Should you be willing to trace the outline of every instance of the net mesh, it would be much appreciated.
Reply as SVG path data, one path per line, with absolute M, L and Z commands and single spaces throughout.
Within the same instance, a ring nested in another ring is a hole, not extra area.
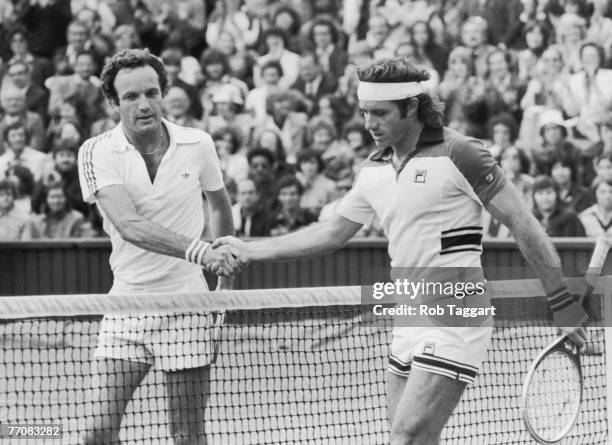
M 0 299 L 0 357 L 0 424 L 63 424 L 63 443 L 77 443 L 88 422 L 98 421 L 91 400 L 105 401 L 104 389 L 116 388 L 121 377 L 144 378 L 133 394 L 122 396 L 127 404 L 118 437 L 125 443 L 172 443 L 171 437 L 180 437 L 180 420 L 195 416 L 203 426 L 209 444 L 388 444 L 385 385 L 388 350 L 391 339 L 392 320 L 372 315 L 371 307 L 359 305 L 359 288 L 332 288 L 265 291 L 238 291 L 214 297 L 213 293 L 188 299 L 144 296 L 135 301 L 104 296 L 36 297 Z M 492 346 L 474 385 L 469 386 L 443 433 L 442 444 L 533 444 L 520 416 L 521 385 L 532 360 L 558 333 L 548 322 L 543 298 L 503 296 L 493 301 L 498 310 Z M 147 307 L 149 314 L 129 317 L 151 326 L 150 347 L 157 355 L 180 355 L 186 351 L 171 351 L 165 346 L 186 335 L 188 344 L 197 348 L 200 339 L 216 338 L 215 347 L 206 347 L 199 353 L 216 358 L 210 369 L 210 388 L 200 387 L 186 377 L 160 371 L 160 367 L 177 365 L 171 360 L 165 364 L 157 361 L 148 372 L 135 371 L 132 367 L 107 373 L 103 385 L 93 377 L 103 371 L 92 358 L 101 328 L 101 313 L 134 310 L 137 304 L 140 311 Z M 582 356 L 584 387 L 583 404 L 576 424 L 562 444 L 604 444 L 608 438 L 606 408 L 606 345 L 601 320 L 589 326 L 589 352 Z M 174 423 L 169 406 L 178 387 L 193 393 L 209 390 L 210 396 L 206 408 L 185 405 Z M 220 329 L 214 322 L 202 331 L 200 313 L 212 297 L 227 309 Z M 179 328 L 158 323 L 161 309 L 183 313 L 189 306 L 193 307 Z M 521 290 L 511 283 L 513 293 L 521 294 Z M 601 300 L 597 300 L 597 312 L 601 312 Z

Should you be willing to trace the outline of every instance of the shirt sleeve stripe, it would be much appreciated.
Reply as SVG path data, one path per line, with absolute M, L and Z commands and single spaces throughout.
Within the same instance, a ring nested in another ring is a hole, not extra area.
M 87 144 L 84 148 L 85 152 L 83 158 L 84 168 L 84 172 L 89 190 L 92 197 L 95 193 L 96 183 L 92 160 L 93 158 L 93 149 L 97 140 L 94 139 Z

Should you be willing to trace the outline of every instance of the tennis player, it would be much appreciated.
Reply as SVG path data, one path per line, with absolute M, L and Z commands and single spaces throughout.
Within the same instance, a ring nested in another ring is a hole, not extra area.
M 121 121 L 114 129 L 86 141 L 80 149 L 78 159 L 80 180 L 85 202 L 96 203 L 104 219 L 104 229 L 110 236 L 112 247 L 110 262 L 115 277 L 110 294 L 203 292 L 208 289 L 202 271 L 203 267 L 220 275 L 218 288 L 232 288 L 231 275 L 240 269 L 239 254 L 231 245 L 214 249 L 200 239 L 204 229 L 203 194 L 209 203 L 211 231 L 217 236 L 233 234 L 231 207 L 222 180 L 222 174 L 211 137 L 201 130 L 180 127 L 162 119 L 162 98 L 167 86 L 167 76 L 162 61 L 145 50 L 125 50 L 113 56 L 103 69 L 101 78 L 103 91 L 108 101 L 120 113 Z M 89 403 L 93 407 L 81 438 L 82 443 L 119 443 L 118 433 L 125 406 L 153 364 L 165 372 L 170 432 L 176 444 L 204 444 L 203 415 L 209 392 L 209 366 L 214 357 L 214 348 L 211 336 L 218 316 L 213 313 L 201 314 L 145 314 L 137 316 L 106 316 L 101 324 Z
M 249 261 L 290 259 L 329 252 L 341 247 L 376 215 L 380 220 L 389 241 L 389 254 L 393 268 L 481 268 L 482 211 L 483 207 L 510 229 L 523 253 L 541 278 L 559 326 L 576 326 L 564 329 L 579 346 L 584 345 L 586 313 L 572 298 L 564 283 L 559 259 L 551 243 L 513 185 L 508 181 L 482 142 L 468 138 L 443 126 L 441 106 L 436 95 L 423 87 L 429 76 L 426 70 L 414 66 L 402 59 L 386 59 L 359 70 L 358 98 L 361 112 L 379 150 L 365 161 L 351 190 L 339 203 L 333 218 L 295 233 L 271 239 L 246 243 L 231 237 L 218 240 L 212 245 L 228 244 L 239 248 Z M 473 382 L 490 345 L 492 327 L 435 327 L 395 327 L 389 360 L 387 397 L 391 428 L 391 444 L 431 445 L 438 442 L 442 429 L 456 406 L 467 384 Z

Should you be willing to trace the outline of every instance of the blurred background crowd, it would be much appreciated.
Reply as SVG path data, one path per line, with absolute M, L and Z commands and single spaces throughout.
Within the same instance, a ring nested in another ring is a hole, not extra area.
M 612 231 L 612 68 L 612 14 L 610 0 L 17 0 L 0 0 L 0 240 L 105 236 L 96 210 L 82 201 L 76 165 L 78 149 L 84 140 L 114 128 L 119 116 L 102 98 L 99 76 L 104 63 L 118 49 L 146 47 L 163 59 L 169 75 L 169 88 L 164 99 L 165 118 L 180 125 L 200 128 L 212 134 L 232 201 L 235 226 L 239 236 L 275 236 L 330 217 L 338 200 L 348 191 L 362 161 L 376 149 L 358 114 L 356 67 L 378 58 L 401 56 L 425 67 L 432 74 L 427 85 L 439 94 L 445 105 L 446 126 L 484 140 L 510 181 L 514 182 L 550 236 L 595 236 Z M 486 214 L 483 223 L 487 237 L 509 237 L 508 230 Z M 374 221 L 360 232 L 361 236 L 383 236 L 380 224 Z

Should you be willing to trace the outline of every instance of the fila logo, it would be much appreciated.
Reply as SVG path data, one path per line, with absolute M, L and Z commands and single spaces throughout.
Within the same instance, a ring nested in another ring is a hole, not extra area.
M 426 343 L 424 346 L 423 350 L 423 354 L 432 355 L 434 355 L 435 349 L 435 343 Z
M 491 184 L 493 182 L 494 176 L 492 172 L 489 172 L 484 178 L 487 183 Z
M 187 172 L 184 172 L 181 176 L 185 179 L 189 177 L 190 175 L 190 173 L 186 171 Z
M 414 180 L 415 183 L 424 183 L 426 182 L 426 178 L 427 170 L 416 170 Z

